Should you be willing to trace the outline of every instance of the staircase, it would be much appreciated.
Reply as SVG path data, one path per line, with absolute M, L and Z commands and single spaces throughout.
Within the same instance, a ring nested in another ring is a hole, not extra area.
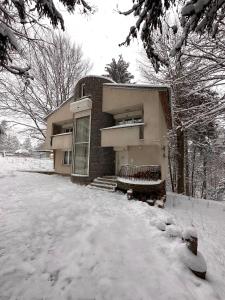
M 102 177 L 98 177 L 91 183 L 89 185 L 90 188 L 98 188 L 96 189 L 106 190 L 111 192 L 115 192 L 117 185 L 117 183 L 116 176 L 104 176 Z

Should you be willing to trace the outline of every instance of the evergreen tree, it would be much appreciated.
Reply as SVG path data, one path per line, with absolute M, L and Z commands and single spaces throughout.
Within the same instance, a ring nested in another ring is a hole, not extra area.
M 31 141 L 29 137 L 27 137 L 23 143 L 22 147 L 23 145 L 23 149 L 30 151 L 32 150 L 32 146 Z
M 20 148 L 20 143 L 18 139 L 15 135 L 7 135 L 6 145 L 6 149 L 5 150 L 7 151 L 14 152 Z
M 0 125 L 0 151 L 4 151 L 6 147 L 7 141 L 7 137 L 6 133 L 7 127 L 6 122 L 7 121 L 3 120 Z
M 131 79 L 132 79 L 135 77 L 128 71 L 129 63 L 125 61 L 124 60 L 121 54 L 117 62 L 113 57 L 111 63 L 107 64 L 105 68 L 105 70 L 107 73 L 107 75 L 105 76 L 109 77 L 118 83 L 130 83 Z

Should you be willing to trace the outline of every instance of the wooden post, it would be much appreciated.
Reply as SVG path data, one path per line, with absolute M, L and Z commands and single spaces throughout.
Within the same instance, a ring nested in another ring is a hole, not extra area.
M 187 247 L 196 258 L 194 258 L 193 261 L 196 262 L 196 259 L 205 267 L 202 267 L 196 271 L 193 266 L 189 265 L 188 266 L 191 271 L 197 276 L 203 279 L 205 279 L 206 275 L 206 264 L 204 259 L 202 255 L 198 251 L 198 238 L 194 228 L 189 230 L 185 233 L 184 234 L 183 239 L 186 243 L 186 245 Z
M 132 200 L 133 198 L 133 191 L 134 190 L 131 189 L 127 190 L 127 198 L 128 200 Z

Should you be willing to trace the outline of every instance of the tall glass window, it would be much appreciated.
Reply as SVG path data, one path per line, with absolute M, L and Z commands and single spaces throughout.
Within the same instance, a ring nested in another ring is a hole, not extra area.
M 86 116 L 88 117 L 84 117 L 76 119 L 75 141 L 75 146 L 74 150 L 75 154 L 74 162 L 75 174 L 84 175 L 88 175 L 88 171 L 89 151 L 89 130 L 90 116 Z

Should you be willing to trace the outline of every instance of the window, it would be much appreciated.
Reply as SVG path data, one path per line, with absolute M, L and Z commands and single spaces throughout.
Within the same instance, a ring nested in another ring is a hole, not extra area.
M 89 134 L 90 128 L 89 130 L 90 117 L 88 116 L 89 117 L 84 117 L 76 119 L 76 123 L 75 142 L 75 158 L 74 160 L 75 174 L 84 175 L 88 175 L 88 171 L 89 151 Z
M 68 133 L 73 131 L 73 130 L 72 126 L 71 128 L 65 128 L 63 129 L 63 133 Z
M 72 161 L 72 151 L 65 151 L 64 154 L 64 160 L 63 161 L 64 165 L 71 165 Z
M 84 97 L 86 94 L 85 84 L 83 84 L 85 83 L 81 84 L 81 97 Z
M 141 123 L 143 122 L 143 118 L 141 117 L 127 117 L 129 118 L 120 119 L 116 121 L 116 125 L 120 125 L 129 124 Z

